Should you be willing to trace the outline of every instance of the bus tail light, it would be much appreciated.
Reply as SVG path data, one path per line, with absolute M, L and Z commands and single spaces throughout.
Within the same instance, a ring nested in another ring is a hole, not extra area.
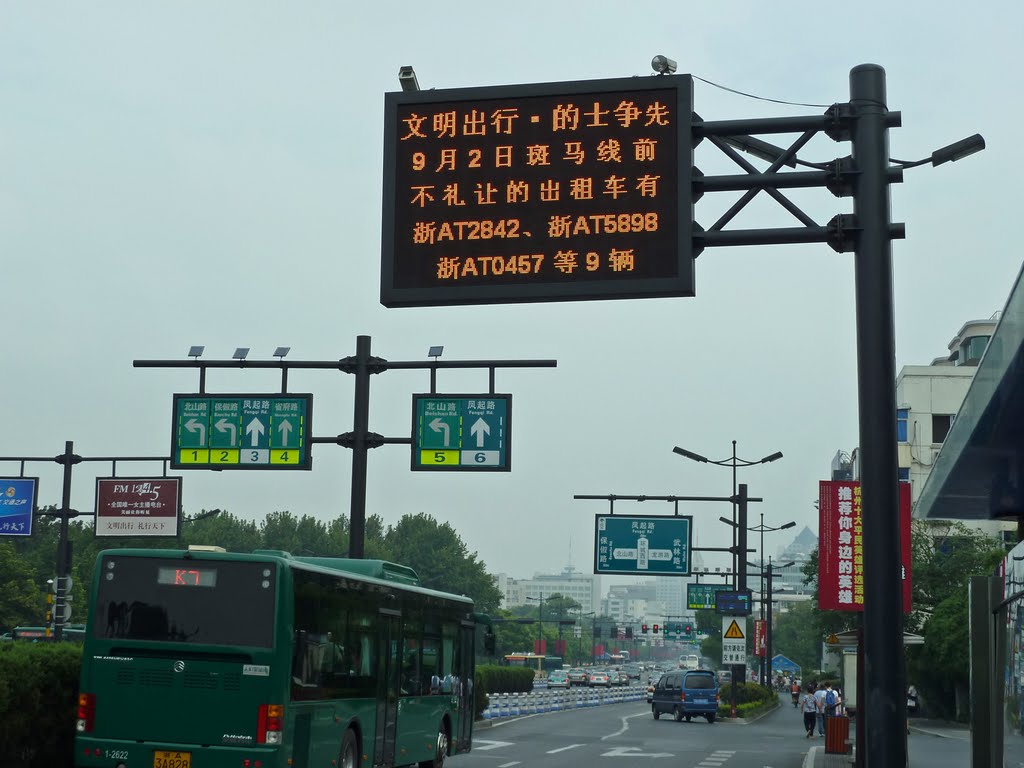
M 284 710 L 284 705 L 275 705 L 263 704 L 258 708 L 257 743 L 274 744 L 280 744 L 282 740 L 282 733 Z
M 680 696 L 680 700 L 681 702 L 685 702 L 686 700 L 686 696 L 685 692 L 681 692 Z
M 95 712 L 95 695 L 90 693 L 80 693 L 78 699 L 78 704 L 76 730 L 79 733 L 88 733 L 93 731 Z

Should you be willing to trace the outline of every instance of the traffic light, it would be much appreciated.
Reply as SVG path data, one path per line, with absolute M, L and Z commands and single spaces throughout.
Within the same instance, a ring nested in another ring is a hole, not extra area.
M 681 634 L 682 630 L 682 626 L 680 624 L 676 624 L 675 627 L 675 634 L 677 635 Z
M 654 624 L 652 630 L 654 635 L 659 633 L 659 626 L 658 624 Z
M 688 638 L 692 638 L 692 625 L 690 624 L 686 624 L 684 628 L 685 634 Z
M 642 624 L 641 629 L 642 634 L 647 634 L 649 629 L 647 624 Z
M 633 628 L 628 626 L 625 630 L 625 635 L 626 639 L 632 639 L 633 637 Z

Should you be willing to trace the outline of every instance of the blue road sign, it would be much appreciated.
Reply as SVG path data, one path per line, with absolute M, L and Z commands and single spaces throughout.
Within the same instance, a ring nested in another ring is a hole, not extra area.
M 690 546 L 692 518 L 688 516 L 649 516 L 597 515 L 596 520 L 595 545 L 595 573 L 642 575 L 690 575 Z
M 31 536 L 33 515 L 36 505 L 38 478 L 0 478 L 0 536 Z
M 802 668 L 797 664 L 780 653 L 772 657 L 772 667 L 773 671 L 792 672 L 799 672 Z

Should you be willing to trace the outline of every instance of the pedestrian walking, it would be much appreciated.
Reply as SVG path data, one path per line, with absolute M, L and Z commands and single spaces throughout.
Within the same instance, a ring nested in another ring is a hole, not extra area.
M 817 704 L 817 726 L 819 736 L 825 737 L 825 726 L 824 722 L 825 712 L 825 697 L 826 693 L 824 684 L 818 683 L 814 694 Z
M 818 713 L 818 703 L 815 697 L 815 693 L 813 684 L 809 684 L 806 691 L 801 700 L 801 710 L 803 714 L 804 727 L 806 732 L 806 738 L 812 738 L 814 735 L 814 731 Z

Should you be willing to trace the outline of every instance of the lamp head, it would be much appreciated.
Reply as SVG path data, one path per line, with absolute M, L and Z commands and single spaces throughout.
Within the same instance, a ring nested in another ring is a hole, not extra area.
M 419 91 L 420 89 L 416 75 L 412 66 L 401 66 L 399 72 L 398 77 L 402 90 L 406 92 L 412 92 Z
M 673 452 L 680 455 L 695 461 L 703 463 L 707 463 L 709 460 L 701 455 L 692 452 L 677 446 L 673 448 Z
M 677 62 L 663 55 L 656 55 L 651 62 L 652 69 L 659 75 L 670 74 L 674 74 L 677 70 Z
M 931 161 L 933 166 L 937 166 L 947 162 L 956 161 L 963 158 L 980 151 L 985 148 L 985 142 L 983 138 L 979 133 L 932 152 Z

